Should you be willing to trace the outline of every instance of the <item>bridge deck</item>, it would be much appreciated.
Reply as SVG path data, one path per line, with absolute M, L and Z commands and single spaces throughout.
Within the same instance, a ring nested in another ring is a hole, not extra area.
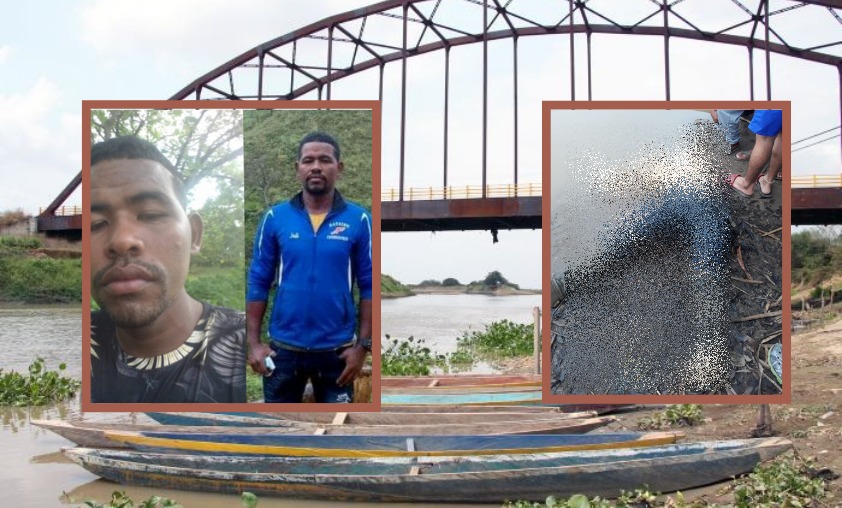
M 422 201 L 387 201 L 381 203 L 381 232 L 411 231 L 482 230 L 499 229 L 540 229 L 542 224 L 541 219 L 541 196 L 530 196 L 528 197 L 516 197 L 473 199 L 445 199 Z

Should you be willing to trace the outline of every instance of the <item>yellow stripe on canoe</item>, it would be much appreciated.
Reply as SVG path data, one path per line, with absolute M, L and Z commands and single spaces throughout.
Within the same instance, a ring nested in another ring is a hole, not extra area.
M 185 450 L 208 453 L 312 457 L 364 458 L 381 457 L 467 456 L 482 455 L 509 455 L 616 449 L 636 448 L 671 444 L 684 435 L 680 433 L 653 433 L 647 434 L 638 439 L 623 442 L 524 448 L 491 449 L 483 450 L 439 450 L 421 451 L 336 449 L 225 443 L 153 437 L 138 434 L 113 431 L 105 431 L 106 437 L 126 444 L 170 449 Z

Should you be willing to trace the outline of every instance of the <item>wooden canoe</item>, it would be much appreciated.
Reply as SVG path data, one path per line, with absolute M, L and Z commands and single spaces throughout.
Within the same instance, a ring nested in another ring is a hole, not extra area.
M 381 378 L 381 388 L 385 389 L 414 387 L 413 388 L 473 387 L 475 386 L 496 387 L 527 386 L 539 387 L 543 384 L 541 375 L 527 374 L 520 375 L 453 375 L 431 376 L 385 376 Z
M 306 422 L 326 424 L 398 425 L 434 424 L 438 425 L 499 422 L 504 421 L 529 421 L 539 419 L 562 419 L 591 418 L 596 416 L 596 412 L 558 413 L 485 412 L 477 413 L 400 413 L 390 412 L 372 413 L 340 412 L 336 413 L 314 412 L 257 412 L 253 413 L 224 413 L 230 415 L 259 418 L 277 419 L 294 422 Z M 163 417 L 157 415 L 151 417 L 161 423 L 176 423 L 173 414 L 165 412 Z M 202 413 L 183 413 L 191 415 L 202 415 L 206 418 L 212 418 L 214 414 Z
M 455 413 L 451 414 L 427 413 L 250 413 L 227 414 L 185 412 L 181 413 L 159 413 L 149 412 L 148 416 L 162 425 L 237 427 L 254 427 L 275 428 L 280 426 L 287 427 L 298 427 L 306 431 L 308 425 L 312 427 L 375 427 L 381 429 L 376 434 L 439 434 L 453 432 L 464 434 L 500 433 L 501 428 L 512 427 L 513 422 L 531 429 L 532 422 L 536 423 L 535 428 L 554 426 L 561 428 L 596 418 L 593 413 L 530 413 L 523 415 L 516 413 Z M 453 430 L 435 431 L 444 427 L 454 427 Z M 418 432 L 407 431 L 409 427 L 415 428 Z M 486 428 L 488 432 L 480 432 L 478 428 Z M 507 433 L 537 433 L 535 432 L 516 432 L 512 431 Z M 297 420 L 288 419 L 284 417 L 299 418 Z M 474 432 L 470 431 L 470 426 L 474 426 Z M 371 422 L 370 426 L 361 422 Z
M 367 459 L 329 459 L 203 455 L 153 454 L 116 450 L 68 449 L 64 453 L 94 474 L 119 483 L 164 488 L 231 493 L 249 491 L 261 496 L 277 496 L 349 501 L 382 502 L 485 502 L 498 504 L 506 500 L 518 499 L 542 501 L 550 494 L 566 497 L 576 493 L 588 496 L 617 497 L 621 492 L 644 487 L 651 491 L 666 492 L 688 489 L 721 481 L 752 470 L 759 462 L 770 459 L 792 447 L 790 442 L 779 438 L 670 445 L 631 450 L 610 450 L 554 453 L 520 456 L 446 457 Z
M 514 412 L 526 414 L 537 413 L 561 413 L 563 408 L 557 405 L 536 404 L 524 405 L 497 405 L 493 404 L 483 405 L 439 404 L 387 404 L 381 406 L 381 412 L 386 413 L 463 413 Z
M 141 432 L 166 432 L 174 436 L 200 434 L 220 436 L 231 434 L 247 436 L 280 435 L 341 435 L 354 436 L 423 435 L 445 435 L 449 436 L 476 435 L 581 434 L 615 421 L 611 416 L 586 419 L 538 420 L 522 422 L 500 422 L 485 424 L 415 425 L 362 425 L 320 424 L 296 421 L 293 426 L 273 427 L 252 427 L 173 425 L 140 425 L 83 421 L 67 422 L 59 420 L 49 421 L 33 421 L 34 424 L 51 431 L 81 446 L 96 447 L 126 447 L 124 443 L 109 439 L 107 433 L 114 431 Z
M 283 435 L 225 433 L 214 434 L 151 432 L 105 431 L 106 438 L 127 444 L 131 448 L 143 451 L 174 453 L 185 452 L 207 454 L 230 454 L 276 456 L 350 457 L 358 458 L 371 457 L 464 456 L 478 455 L 521 454 L 641 447 L 672 443 L 682 435 L 674 432 L 640 433 L 531 435 L 409 436 Z
M 529 405 L 542 403 L 542 391 L 534 390 L 510 392 L 449 393 L 435 394 L 419 394 L 381 393 L 381 402 L 382 406 L 397 405 Z
M 422 387 L 383 387 L 381 391 L 381 401 L 384 394 L 432 394 L 436 395 L 445 394 L 467 394 L 486 393 L 490 394 L 497 393 L 526 392 L 532 392 L 541 393 L 541 385 L 465 385 L 462 386 Z

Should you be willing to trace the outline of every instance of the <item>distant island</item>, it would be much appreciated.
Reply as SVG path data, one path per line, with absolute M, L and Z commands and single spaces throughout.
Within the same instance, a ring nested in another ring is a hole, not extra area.
M 510 282 L 498 271 L 492 271 L 482 280 L 463 284 L 454 278 L 446 278 L 442 280 L 428 279 L 416 285 L 403 284 L 394 278 L 385 274 L 381 274 L 381 298 L 395 298 L 411 296 L 418 294 L 440 294 L 444 295 L 467 294 L 478 294 L 496 296 L 524 295 L 541 294 L 541 290 L 531 289 L 522 289 L 516 284 Z

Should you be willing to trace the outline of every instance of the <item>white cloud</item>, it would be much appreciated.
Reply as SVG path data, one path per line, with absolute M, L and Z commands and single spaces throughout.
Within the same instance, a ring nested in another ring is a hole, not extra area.
M 363 1 L 333 2 L 278 2 L 274 0 L 247 0 L 236 2 L 225 0 L 187 0 L 176 2 L 169 0 L 149 0 L 142 4 L 96 0 L 82 10 L 83 40 L 101 53 L 117 55 L 139 51 L 161 55 L 228 54 L 232 57 L 245 50 L 335 13 L 363 5 Z
M 4 113 L 0 118 L 0 146 L 16 150 L 43 149 L 49 140 L 49 135 L 45 123 L 60 96 L 57 85 L 45 78 L 39 78 L 32 88 L 23 93 L 7 95 L 0 95 L 0 110 Z
M 8 177 L 12 180 L 0 188 L 0 210 L 22 208 L 29 213 L 36 213 L 39 207 L 46 206 L 61 190 L 79 170 L 79 128 L 80 120 L 76 120 L 77 128 L 71 129 L 71 122 L 58 111 L 58 104 L 61 94 L 59 87 L 48 79 L 41 77 L 29 89 L 19 93 L 0 94 L 0 151 L 0 160 L 7 161 Z
M 4 63 L 8 58 L 11 53 L 11 46 L 7 44 L 3 44 L 5 45 L 0 45 L 0 64 Z

